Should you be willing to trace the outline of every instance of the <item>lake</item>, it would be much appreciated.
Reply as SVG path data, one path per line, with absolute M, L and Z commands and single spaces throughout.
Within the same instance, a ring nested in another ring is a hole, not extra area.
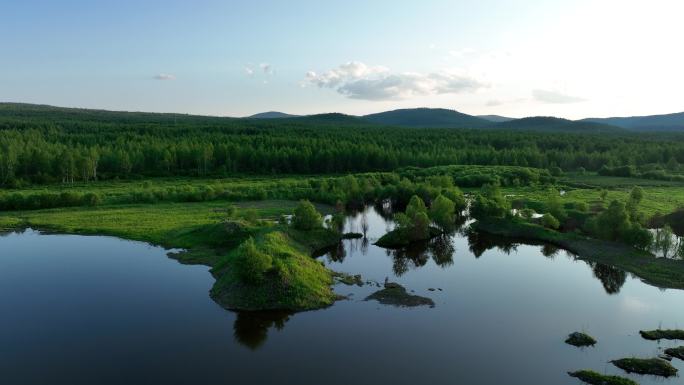
M 236 313 L 223 310 L 208 297 L 213 280 L 207 267 L 182 265 L 167 256 L 168 250 L 141 243 L 106 237 L 41 234 L 32 230 L 0 236 L 0 373 L 5 384 L 358 384 L 579 384 L 565 372 L 580 369 L 626 375 L 607 362 L 613 359 L 636 356 L 651 357 L 678 343 L 645 341 L 638 334 L 639 329 L 684 328 L 684 290 L 660 290 L 609 266 L 592 266 L 563 251 L 541 245 L 530 245 L 474 234 L 457 233 L 407 251 L 387 251 L 371 244 L 393 226 L 371 207 L 348 218 L 347 231 L 360 231 L 363 216 L 369 224 L 368 239 L 344 240 L 341 247 L 320 257 L 333 270 L 362 275 L 365 281 L 382 283 L 387 279 L 435 301 L 435 307 L 400 308 L 363 300 L 379 288 L 373 283 L 360 286 L 335 285 L 336 292 L 350 297 L 326 309 L 295 314 L 279 313 Z M 585 331 L 598 339 L 596 347 L 580 349 L 564 344 L 564 338 L 572 331 Z M 680 377 L 666 380 L 645 376 L 628 376 L 643 384 L 680 384 Z M 684 371 L 683 362 L 674 360 L 673 365 Z

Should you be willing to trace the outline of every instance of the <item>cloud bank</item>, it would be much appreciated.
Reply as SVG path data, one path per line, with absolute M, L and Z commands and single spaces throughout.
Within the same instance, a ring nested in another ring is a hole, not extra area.
M 394 73 L 384 66 L 369 66 L 360 62 L 348 62 L 328 71 L 321 73 L 310 71 L 306 74 L 306 83 L 322 88 L 334 89 L 339 93 L 351 99 L 374 100 L 374 101 L 407 99 L 418 96 L 471 92 L 487 86 L 476 79 L 456 71 L 445 71 L 425 73 L 412 72 Z
M 561 104 L 578 103 L 586 101 L 586 99 L 565 94 L 560 92 L 547 90 L 535 89 L 532 93 L 535 100 L 545 103 L 556 104 Z

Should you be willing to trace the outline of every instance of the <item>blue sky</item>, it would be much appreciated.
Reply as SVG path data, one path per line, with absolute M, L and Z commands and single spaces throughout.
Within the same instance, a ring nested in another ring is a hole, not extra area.
M 680 1 L 583 0 L 375 1 L 88 1 L 82 0 L 62 1 L 0 1 L 0 34 L 4 37 L 0 52 L 0 100 L 78 107 L 241 116 L 272 109 L 301 114 L 334 111 L 357 114 L 417 106 L 453 108 L 468 113 L 518 116 L 547 115 L 570 117 L 652 114 L 683 111 L 680 93 L 684 86 L 684 55 L 680 47 L 684 29 L 680 19 L 684 9 Z

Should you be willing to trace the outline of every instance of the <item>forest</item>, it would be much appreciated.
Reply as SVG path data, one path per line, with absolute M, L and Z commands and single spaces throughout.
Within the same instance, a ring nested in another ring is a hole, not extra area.
M 134 113 L 72 109 L 16 104 L 0 104 L 0 185 L 13 188 L 36 184 L 88 182 L 93 180 L 136 179 L 148 177 L 220 177 L 241 175 L 308 174 L 339 174 L 375 171 L 390 171 L 406 166 L 425 167 L 445 165 L 509 165 L 564 171 L 599 171 L 606 175 L 630 175 L 663 180 L 679 179 L 680 164 L 684 162 L 684 136 L 675 133 L 581 132 L 534 132 L 523 130 L 495 130 L 428 128 L 403 128 L 369 124 L 337 114 L 298 119 L 239 119 L 168 114 Z

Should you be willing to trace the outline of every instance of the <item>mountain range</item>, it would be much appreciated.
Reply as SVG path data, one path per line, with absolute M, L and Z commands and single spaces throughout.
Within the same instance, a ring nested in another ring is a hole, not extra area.
M 663 131 L 684 132 L 684 112 L 660 115 L 604 118 L 589 118 L 578 120 L 570 120 L 554 117 L 545 117 L 541 116 L 520 118 L 513 118 L 496 115 L 470 115 L 455 110 L 436 108 L 401 109 L 360 116 L 337 113 L 329 113 L 309 115 L 294 115 L 276 111 L 265 112 L 242 118 L 225 118 L 213 116 L 112 111 L 56 107 L 44 105 L 17 103 L 0 103 L 0 118 L 62 115 L 87 117 L 93 120 L 116 118 L 157 121 L 158 122 L 184 120 L 218 121 L 222 119 L 264 121 L 285 119 L 294 123 L 337 125 L 375 125 L 391 127 L 430 128 L 457 128 L 573 132 L 599 132 L 624 131 L 647 132 Z
M 518 129 L 552 131 L 618 131 L 622 130 L 637 131 L 684 131 L 684 112 L 662 115 L 601 118 L 589 118 L 578 120 L 570 120 L 553 117 L 540 117 L 513 118 L 496 115 L 469 115 L 455 110 L 436 108 L 417 108 L 413 109 L 401 109 L 361 116 L 343 115 L 349 123 L 360 123 L 367 122 L 387 126 L 435 128 L 466 128 L 489 129 Z M 268 112 L 251 116 L 248 118 L 292 118 L 298 116 L 277 112 Z M 324 118 L 330 114 L 299 116 L 299 118 L 315 119 L 315 117 Z

